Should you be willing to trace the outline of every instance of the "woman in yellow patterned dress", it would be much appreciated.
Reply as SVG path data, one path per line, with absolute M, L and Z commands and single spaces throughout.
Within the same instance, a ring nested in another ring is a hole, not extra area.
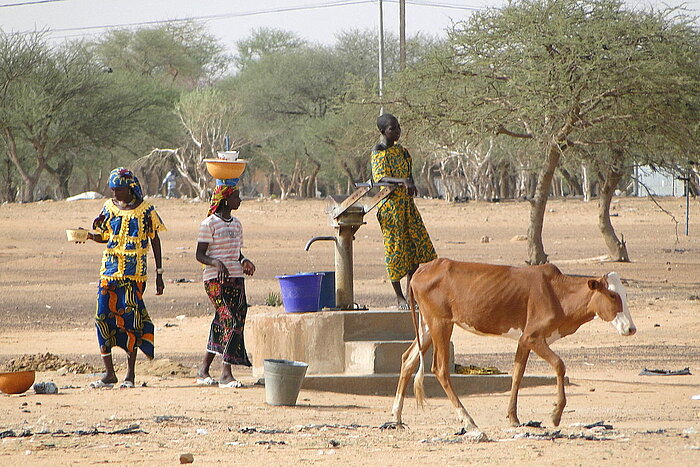
M 396 296 L 399 309 L 408 309 L 407 302 L 401 288 L 400 281 L 405 275 L 407 278 L 407 291 L 412 276 L 419 264 L 431 261 L 437 257 L 433 245 L 420 215 L 412 198 L 417 192 L 412 175 L 412 161 L 409 152 L 396 142 L 401 134 L 401 128 L 396 117 L 390 114 L 382 114 L 376 122 L 381 135 L 381 142 L 374 148 L 371 158 L 372 176 L 374 182 L 390 182 L 399 185 L 392 193 L 379 204 L 377 215 L 382 231 L 387 272 Z
M 150 244 L 153 248 L 156 270 L 156 295 L 161 295 L 164 289 L 161 248 L 158 232 L 166 230 L 154 206 L 143 199 L 142 189 L 136 176 L 126 168 L 117 168 L 110 173 L 109 185 L 115 197 L 106 201 L 100 215 L 93 221 L 93 227 L 98 233 L 88 233 L 88 238 L 98 243 L 106 243 L 100 271 L 97 310 L 95 319 L 98 341 L 105 369 L 105 376 L 89 385 L 94 388 L 111 388 L 117 381 L 112 358 L 112 348 L 121 347 L 128 353 L 127 372 L 120 388 L 134 388 L 136 352 L 138 348 L 150 359 L 154 359 L 154 327 L 143 301 L 147 278 L 147 258 Z

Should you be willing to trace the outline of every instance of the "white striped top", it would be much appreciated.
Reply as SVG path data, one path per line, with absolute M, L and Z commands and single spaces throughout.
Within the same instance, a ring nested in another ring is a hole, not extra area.
M 209 243 L 206 253 L 207 256 L 218 259 L 224 262 L 229 272 L 229 277 L 243 277 L 243 271 L 241 263 L 238 261 L 243 243 L 243 230 L 240 221 L 233 216 L 230 221 L 224 221 L 213 213 L 200 224 L 197 242 Z M 205 265 L 203 273 L 203 281 L 208 281 L 217 277 L 217 268 L 209 265 Z

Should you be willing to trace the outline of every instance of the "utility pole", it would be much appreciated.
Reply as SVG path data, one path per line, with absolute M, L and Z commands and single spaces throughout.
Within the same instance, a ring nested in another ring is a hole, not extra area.
M 378 90 L 380 101 L 382 101 L 383 95 L 384 62 L 384 39 L 383 16 L 383 9 L 382 0 L 378 0 L 379 14 L 379 28 L 378 32 L 379 40 L 379 45 L 378 82 Z M 380 114 L 383 114 L 383 105 L 381 105 L 380 110 Z
M 405 0 L 400 0 L 399 3 L 399 36 L 400 44 L 399 42 L 400 51 L 399 64 L 401 72 L 406 68 L 406 45 L 405 22 Z

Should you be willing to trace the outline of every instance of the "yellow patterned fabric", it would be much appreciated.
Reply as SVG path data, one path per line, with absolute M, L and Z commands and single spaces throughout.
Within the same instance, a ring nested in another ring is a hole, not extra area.
M 129 279 L 139 282 L 145 282 L 147 278 L 147 256 L 150 246 L 150 241 L 157 232 L 167 230 L 154 206 L 143 200 L 139 206 L 131 210 L 123 210 L 118 208 L 111 199 L 104 204 L 102 212 L 94 221 L 93 226 L 107 242 L 103 255 L 100 275 L 100 279 Z
M 385 253 L 385 260 L 389 279 L 393 282 L 397 281 L 408 274 L 415 266 L 435 259 L 437 255 L 421 217 L 412 198 L 402 185 L 378 205 L 377 218 L 382 230 Z M 378 182 L 384 177 L 407 178 L 411 176 L 412 168 L 412 161 L 408 152 L 398 143 L 384 150 L 374 150 L 371 157 L 372 175 L 374 182 Z

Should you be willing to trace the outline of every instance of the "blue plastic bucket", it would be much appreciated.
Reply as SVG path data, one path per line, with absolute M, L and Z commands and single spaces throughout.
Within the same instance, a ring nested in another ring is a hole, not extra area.
M 321 283 L 323 277 L 323 273 L 301 273 L 293 275 L 276 276 L 280 284 L 281 294 L 284 307 L 286 312 L 314 312 L 319 310 Z
M 335 271 L 325 271 L 321 282 L 320 301 L 319 305 L 319 309 L 328 308 L 335 308 L 336 304 Z

